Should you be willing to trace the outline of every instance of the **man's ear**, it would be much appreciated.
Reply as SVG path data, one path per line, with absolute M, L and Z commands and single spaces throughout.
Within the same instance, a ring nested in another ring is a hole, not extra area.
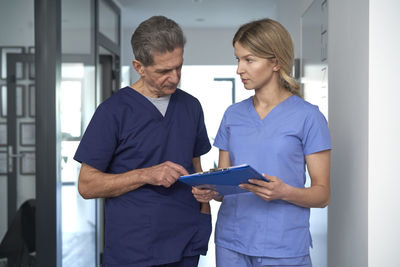
M 132 64 L 137 73 L 141 76 L 145 75 L 144 74 L 144 68 L 143 64 L 139 61 L 138 60 L 134 60 L 133 59 Z

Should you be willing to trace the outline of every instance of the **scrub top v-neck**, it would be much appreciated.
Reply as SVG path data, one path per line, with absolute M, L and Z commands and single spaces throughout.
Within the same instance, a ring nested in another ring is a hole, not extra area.
M 249 113 L 255 124 L 263 125 L 264 124 L 269 123 L 270 119 L 273 123 L 273 118 L 270 117 L 274 117 L 274 113 L 279 112 L 280 109 L 284 108 L 285 104 L 286 106 L 286 101 L 290 102 L 290 98 L 294 96 L 291 96 L 284 100 L 273 108 L 271 110 L 264 118 L 261 118 L 256 109 L 255 109 L 253 97 L 250 98 L 251 100 L 248 106 Z
M 299 188 L 303 188 L 306 180 L 305 171 L 305 156 L 320 151 L 330 149 L 330 136 L 326 121 L 319 108 L 294 95 L 288 98 L 272 109 L 264 119 L 260 118 L 253 105 L 252 97 L 229 107 L 225 113 L 213 145 L 229 153 L 231 165 L 249 164 L 261 173 L 276 176 L 286 183 Z M 266 202 L 252 192 L 225 196 L 220 207 L 216 228 L 215 243 L 219 246 L 252 256 L 284 258 L 308 255 L 311 244 L 311 239 L 309 231 L 309 209 L 297 206 L 281 200 Z
M 146 97 L 129 87 L 125 87 L 113 95 L 98 107 L 82 139 L 74 158 L 106 173 L 121 173 L 136 169 L 150 167 L 166 161 L 171 161 L 181 165 L 190 173 L 194 172 L 192 159 L 208 152 L 211 147 L 206 131 L 201 105 L 197 99 L 179 89 L 172 94 L 164 117 Z M 118 197 L 105 199 L 105 233 L 104 266 L 148 266 L 177 261 L 183 256 L 192 256 L 206 253 L 208 240 L 211 229 L 210 216 L 201 214 L 199 203 L 194 199 L 190 187 L 178 181 L 169 188 L 158 186 L 146 185 Z
M 148 102 L 144 101 L 143 102 L 143 103 L 150 112 L 154 113 L 154 116 L 159 116 L 155 114 L 157 113 L 162 116 L 162 118 L 166 117 L 167 116 L 167 112 L 171 113 L 173 111 L 168 111 L 169 109 L 173 110 L 173 104 L 171 105 L 170 106 L 172 95 L 170 95 L 167 101 L 168 101 L 167 107 L 164 115 L 158 108 L 155 103 L 153 103 L 151 98 L 143 95 L 138 92 L 135 89 L 134 92 L 137 96 L 139 98 L 143 97 Z

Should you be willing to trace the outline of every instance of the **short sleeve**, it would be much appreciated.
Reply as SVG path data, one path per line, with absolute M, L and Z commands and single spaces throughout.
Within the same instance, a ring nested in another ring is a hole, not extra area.
M 319 111 L 318 107 L 314 107 L 308 115 L 305 122 L 303 132 L 303 137 L 302 141 L 304 149 L 304 155 L 307 155 L 322 151 L 331 149 L 331 144 L 330 135 L 327 122 L 323 114 Z
M 218 148 L 222 150 L 228 151 L 229 147 L 229 130 L 227 124 L 227 117 L 228 109 L 224 114 L 213 145 Z
M 210 144 L 205 124 L 203 111 L 200 103 L 198 101 L 199 107 L 199 114 L 196 141 L 193 158 L 194 157 L 198 157 L 207 153 L 211 148 L 211 144 Z
M 80 163 L 84 162 L 86 164 L 103 172 L 106 171 L 113 156 L 118 140 L 118 131 L 116 119 L 107 110 L 104 105 L 100 105 L 93 116 L 86 130 L 75 154 L 74 159 Z

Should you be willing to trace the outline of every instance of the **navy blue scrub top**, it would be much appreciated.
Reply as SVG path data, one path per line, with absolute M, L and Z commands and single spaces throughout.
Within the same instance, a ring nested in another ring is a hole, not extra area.
M 191 174 L 195 171 L 191 160 L 208 152 L 211 148 L 204 123 L 203 112 L 199 101 L 179 88 L 172 95 L 164 118 L 156 107 L 141 94 L 129 87 L 125 87 L 113 95 L 98 107 L 86 131 L 76 152 L 74 159 L 87 164 L 103 172 L 110 173 L 121 173 L 136 169 L 153 166 L 169 160 L 181 165 Z M 211 229 L 211 216 L 200 213 L 200 205 L 193 197 L 190 186 L 178 181 L 169 188 L 158 186 L 146 185 L 118 197 L 105 199 L 105 244 L 103 266 L 115 266 L 124 267 L 157 265 L 178 261 L 184 256 L 192 256 L 206 253 Z

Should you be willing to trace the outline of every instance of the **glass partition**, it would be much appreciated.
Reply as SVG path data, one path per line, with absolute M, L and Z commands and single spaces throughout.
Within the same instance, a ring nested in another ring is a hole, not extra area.
M 35 170 L 35 114 L 30 111 L 34 108 L 34 97 L 31 93 L 35 83 L 34 78 L 29 76 L 28 66 L 33 61 L 33 55 L 28 53 L 28 48 L 34 46 L 34 8 L 33 1 L 1 1 L 0 14 L 0 129 L 0 243 L 10 228 L 22 203 L 29 199 L 35 198 L 36 189 L 35 184 L 36 179 Z M 0 259 L 0 266 L 7 265 L 7 259 Z M 8 266 L 12 266 L 13 262 L 8 262 Z
M 62 0 L 62 59 L 60 93 L 61 164 L 61 218 L 62 246 L 62 266 L 93 267 L 100 265 L 97 247 L 97 199 L 86 200 L 81 197 L 78 191 L 78 180 L 81 163 L 76 162 L 73 158 L 82 136 L 96 107 L 95 61 L 94 20 L 94 0 Z
M 100 33 L 101 33 L 108 38 L 114 43 L 118 45 L 120 43 L 119 38 L 119 15 L 117 11 L 111 6 L 110 2 L 108 2 L 104 0 L 100 0 L 99 3 L 99 29 Z
M 86 66 L 82 63 L 63 63 L 60 96 L 60 117 L 62 137 L 61 144 L 61 165 L 62 201 L 61 205 L 62 209 L 62 258 L 63 266 L 70 266 L 85 267 L 96 266 L 97 257 L 96 252 L 96 224 L 97 220 L 96 213 L 96 200 L 84 200 L 80 195 L 78 191 L 77 184 L 80 168 L 80 164 L 73 159 L 74 155 L 87 124 L 89 115 L 93 114 L 94 106 L 94 90 L 95 86 L 94 81 L 94 66 Z
M 62 38 L 62 54 L 77 54 L 90 55 L 93 51 L 94 34 L 93 11 L 93 0 L 62 0 L 62 30 L 61 34 Z

